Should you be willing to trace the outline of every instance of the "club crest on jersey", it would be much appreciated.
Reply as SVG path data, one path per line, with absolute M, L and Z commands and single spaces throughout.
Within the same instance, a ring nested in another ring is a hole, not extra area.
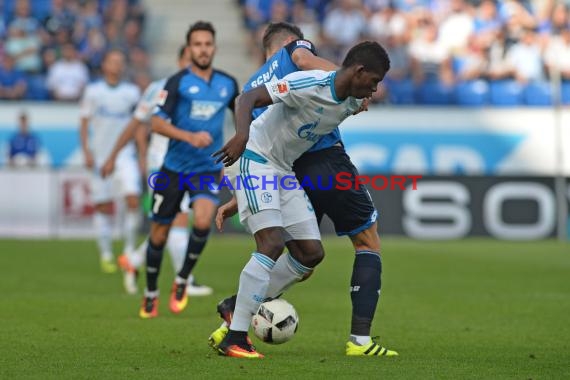
M 262 192 L 261 198 L 262 202 L 267 203 L 271 203 L 272 199 L 272 195 L 268 192 L 264 192 L 263 194 Z
M 220 97 L 227 97 L 228 93 L 228 91 L 226 87 L 222 87 L 219 93 Z
M 197 86 L 191 86 L 188 91 L 191 94 L 195 94 L 199 92 L 200 90 L 201 89 Z
M 277 82 L 273 84 L 272 83 L 271 89 L 273 93 L 277 95 L 286 93 L 289 91 L 289 87 L 287 83 L 288 82 L 282 81 L 281 82 Z
M 158 95 L 157 103 L 159 106 L 163 106 L 165 103 L 168 96 L 168 91 L 163 89 L 163 90 L 160 91 Z

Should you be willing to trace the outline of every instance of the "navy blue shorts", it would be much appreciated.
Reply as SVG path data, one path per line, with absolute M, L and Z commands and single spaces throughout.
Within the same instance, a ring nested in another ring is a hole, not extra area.
M 313 206 L 318 222 L 321 222 L 323 215 L 327 215 L 333 222 L 337 235 L 355 235 L 369 228 L 377 219 L 378 213 L 365 186 L 361 184 L 357 190 L 354 180 L 359 173 L 342 146 L 335 146 L 318 151 L 305 153 L 295 161 L 293 169 L 299 182 L 309 183 L 313 186 L 303 186 Z M 337 182 L 336 175 L 341 172 L 350 173 L 351 183 L 350 189 L 345 190 L 337 189 L 337 184 L 342 188 L 348 188 L 346 180 L 350 176 L 345 176 L 342 183 Z
M 152 220 L 160 224 L 170 224 L 180 210 L 180 205 L 186 192 L 188 192 L 190 197 L 190 207 L 195 199 L 204 198 L 209 199 L 217 205 L 219 201 L 218 195 L 219 191 L 218 187 L 221 177 L 221 171 L 214 172 L 198 173 L 190 175 L 186 175 L 175 172 L 168 169 L 163 166 L 160 170 L 163 176 L 167 176 L 167 178 L 161 178 L 160 183 L 155 184 L 152 198 L 151 215 Z

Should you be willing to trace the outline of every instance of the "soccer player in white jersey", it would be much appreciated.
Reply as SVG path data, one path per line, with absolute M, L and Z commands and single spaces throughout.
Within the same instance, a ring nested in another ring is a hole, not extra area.
M 101 176 L 106 177 L 113 173 L 115 166 L 115 162 L 121 150 L 125 146 L 141 132 L 143 136 L 142 141 L 146 142 L 149 131 L 149 122 L 160 99 L 161 93 L 168 78 L 164 78 L 153 82 L 146 88 L 132 116 L 131 120 L 115 144 L 111 153 L 101 169 Z M 174 271 L 177 272 L 182 266 L 189 238 L 188 224 L 189 200 L 187 194 L 180 204 L 181 210 L 175 218 L 167 240 L 167 245 Z M 137 293 L 136 273 L 144 261 L 148 243 L 146 239 L 130 256 L 124 255 L 119 256 L 119 264 L 124 273 L 124 286 L 127 293 L 132 294 Z M 139 149 L 139 159 L 146 160 L 145 166 L 148 170 L 148 175 L 159 171 L 163 163 L 168 146 L 168 138 L 156 133 L 151 133 L 148 148 Z M 187 294 L 191 296 L 205 296 L 213 293 L 212 288 L 204 285 L 197 284 L 191 273 L 187 286 Z M 191 61 L 189 51 L 184 44 L 179 50 L 178 57 L 178 66 L 180 70 L 191 65 Z
M 353 47 L 348 53 L 340 70 L 331 72 L 315 71 L 298 72 L 290 74 L 278 82 L 268 83 L 243 94 L 238 100 L 236 112 L 236 135 L 219 151 L 214 154 L 228 167 L 239 159 L 240 178 L 261 178 L 255 183 L 249 180 L 236 190 L 240 221 L 255 237 L 257 248 L 241 273 L 235 309 L 229 332 L 217 348 L 222 355 L 243 358 L 259 358 L 264 356 L 255 350 L 247 336 L 252 315 L 264 299 L 277 296 L 294 283 L 308 276 L 324 256 L 317 221 L 311 205 L 303 190 L 296 186 L 291 187 L 289 181 L 296 178 L 292 170 L 293 162 L 323 136 L 331 132 L 346 118 L 359 109 L 362 103 L 358 99 L 369 98 L 389 69 L 390 63 L 386 52 L 377 42 L 363 42 Z M 254 108 L 273 104 L 270 108 L 253 122 L 251 113 Z M 290 254 L 281 256 L 286 242 Z
M 95 204 L 94 222 L 97 234 L 97 240 L 100 252 L 101 270 L 106 273 L 112 273 L 117 270 L 112 253 L 112 201 L 117 195 L 125 198 L 127 208 L 124 227 L 125 237 L 124 252 L 129 253 L 135 249 L 137 229 L 139 224 L 140 173 L 136 158 L 136 152 L 133 142 L 122 149 L 117 159 L 117 169 L 114 176 L 109 178 L 102 178 L 99 172 L 104 160 L 108 157 L 113 145 L 129 122 L 131 113 L 140 98 L 140 91 L 134 84 L 121 81 L 125 63 L 125 55 L 120 50 L 110 50 L 106 54 L 102 63 L 103 79 L 86 86 L 80 106 L 80 136 L 86 167 L 92 171 L 92 181 L 91 185 L 92 199 Z

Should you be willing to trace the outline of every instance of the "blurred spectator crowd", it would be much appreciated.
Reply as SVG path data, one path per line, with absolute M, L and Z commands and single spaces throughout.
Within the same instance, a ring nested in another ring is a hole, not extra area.
M 562 80 L 562 102 L 570 104 L 570 22 L 569 12 L 570 0 L 312 0 L 239 0 L 245 24 L 250 36 L 249 44 L 251 53 L 259 60 L 264 59 L 258 42 L 267 22 L 289 21 L 300 26 L 306 37 L 316 44 L 319 55 L 340 63 L 349 47 L 364 39 L 374 39 L 385 46 L 391 59 L 392 68 L 375 95 L 375 101 L 396 104 L 455 104 L 469 106 L 493 105 L 500 106 L 523 105 L 551 105 L 554 99 L 549 80 L 560 75 Z
M 128 77 L 144 88 L 149 82 L 149 58 L 141 37 L 144 24 L 144 12 L 139 0 L 0 0 L 0 99 L 58 100 L 67 101 L 74 101 L 78 99 L 89 80 L 97 76 L 104 53 L 110 49 L 119 49 L 125 52 L 128 60 Z

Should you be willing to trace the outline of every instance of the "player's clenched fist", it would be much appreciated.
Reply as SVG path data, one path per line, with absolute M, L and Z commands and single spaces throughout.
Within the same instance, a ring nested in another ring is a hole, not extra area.
M 244 151 L 246 147 L 248 140 L 248 136 L 237 134 L 227 142 L 222 149 L 216 152 L 211 156 L 218 157 L 215 163 L 223 162 L 226 167 L 230 166 L 237 161 Z
M 188 136 L 187 142 L 192 145 L 198 148 L 202 148 L 208 146 L 212 143 L 212 138 L 210 134 L 209 133 L 205 131 L 200 131 L 202 132 L 189 133 Z

